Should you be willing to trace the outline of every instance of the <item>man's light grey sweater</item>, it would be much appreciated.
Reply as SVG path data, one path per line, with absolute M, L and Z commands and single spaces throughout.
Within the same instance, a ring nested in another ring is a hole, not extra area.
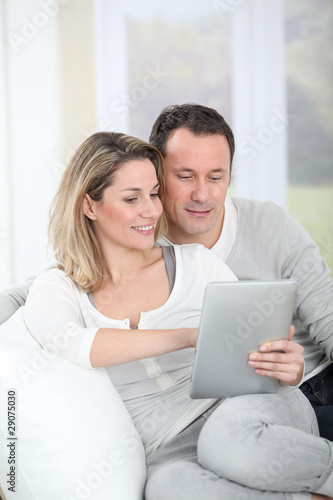
M 330 277 L 330 271 L 327 265 L 320 255 L 319 248 L 301 225 L 285 212 L 282 208 L 271 202 L 262 202 L 234 197 L 232 201 L 237 209 L 237 229 L 235 242 L 226 263 L 240 280 L 249 279 L 261 279 L 266 280 L 284 278 L 294 279 L 299 285 L 293 323 L 296 328 L 294 340 L 304 346 L 305 374 L 313 375 L 327 366 L 329 360 L 333 361 L 333 283 Z

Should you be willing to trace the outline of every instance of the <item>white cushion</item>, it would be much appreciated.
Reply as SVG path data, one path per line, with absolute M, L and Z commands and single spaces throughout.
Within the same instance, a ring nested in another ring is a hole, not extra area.
M 7 322 L 0 326 L 0 484 L 7 499 L 42 500 L 137 500 L 142 499 L 145 480 L 145 455 L 142 443 L 124 404 L 104 368 L 88 370 L 76 366 L 57 356 L 52 356 L 42 349 L 25 328 L 23 306 Z M 16 390 L 16 440 L 8 439 L 7 396 L 10 389 Z M 12 475 L 15 493 L 10 491 L 10 470 L 9 457 L 11 450 L 15 465 L 15 481 Z

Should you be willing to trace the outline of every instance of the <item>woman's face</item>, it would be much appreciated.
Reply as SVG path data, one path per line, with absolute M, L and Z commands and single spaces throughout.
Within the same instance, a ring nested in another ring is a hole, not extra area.
M 159 184 L 154 166 L 149 159 L 134 160 L 124 164 L 115 172 L 112 185 L 105 189 L 102 201 L 96 202 L 87 196 L 84 203 L 84 213 L 93 220 L 96 236 L 102 248 L 119 247 L 130 249 L 146 249 L 152 247 L 154 243 L 154 233 L 157 222 L 162 213 L 162 205 L 158 196 Z

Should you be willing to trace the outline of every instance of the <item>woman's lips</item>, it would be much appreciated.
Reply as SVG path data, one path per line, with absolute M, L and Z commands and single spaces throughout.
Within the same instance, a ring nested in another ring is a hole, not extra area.
M 155 229 L 154 225 L 147 225 L 143 226 L 133 226 L 132 229 L 133 229 L 140 234 L 147 235 L 153 234 L 155 230 Z

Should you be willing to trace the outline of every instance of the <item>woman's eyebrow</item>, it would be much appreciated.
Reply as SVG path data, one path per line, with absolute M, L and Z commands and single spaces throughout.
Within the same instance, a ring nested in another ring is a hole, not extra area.
M 141 188 L 133 187 L 127 187 L 129 188 L 125 188 L 122 192 L 127 191 L 139 192 L 143 190 Z M 160 186 L 160 183 L 159 182 L 151 189 L 155 189 Z

